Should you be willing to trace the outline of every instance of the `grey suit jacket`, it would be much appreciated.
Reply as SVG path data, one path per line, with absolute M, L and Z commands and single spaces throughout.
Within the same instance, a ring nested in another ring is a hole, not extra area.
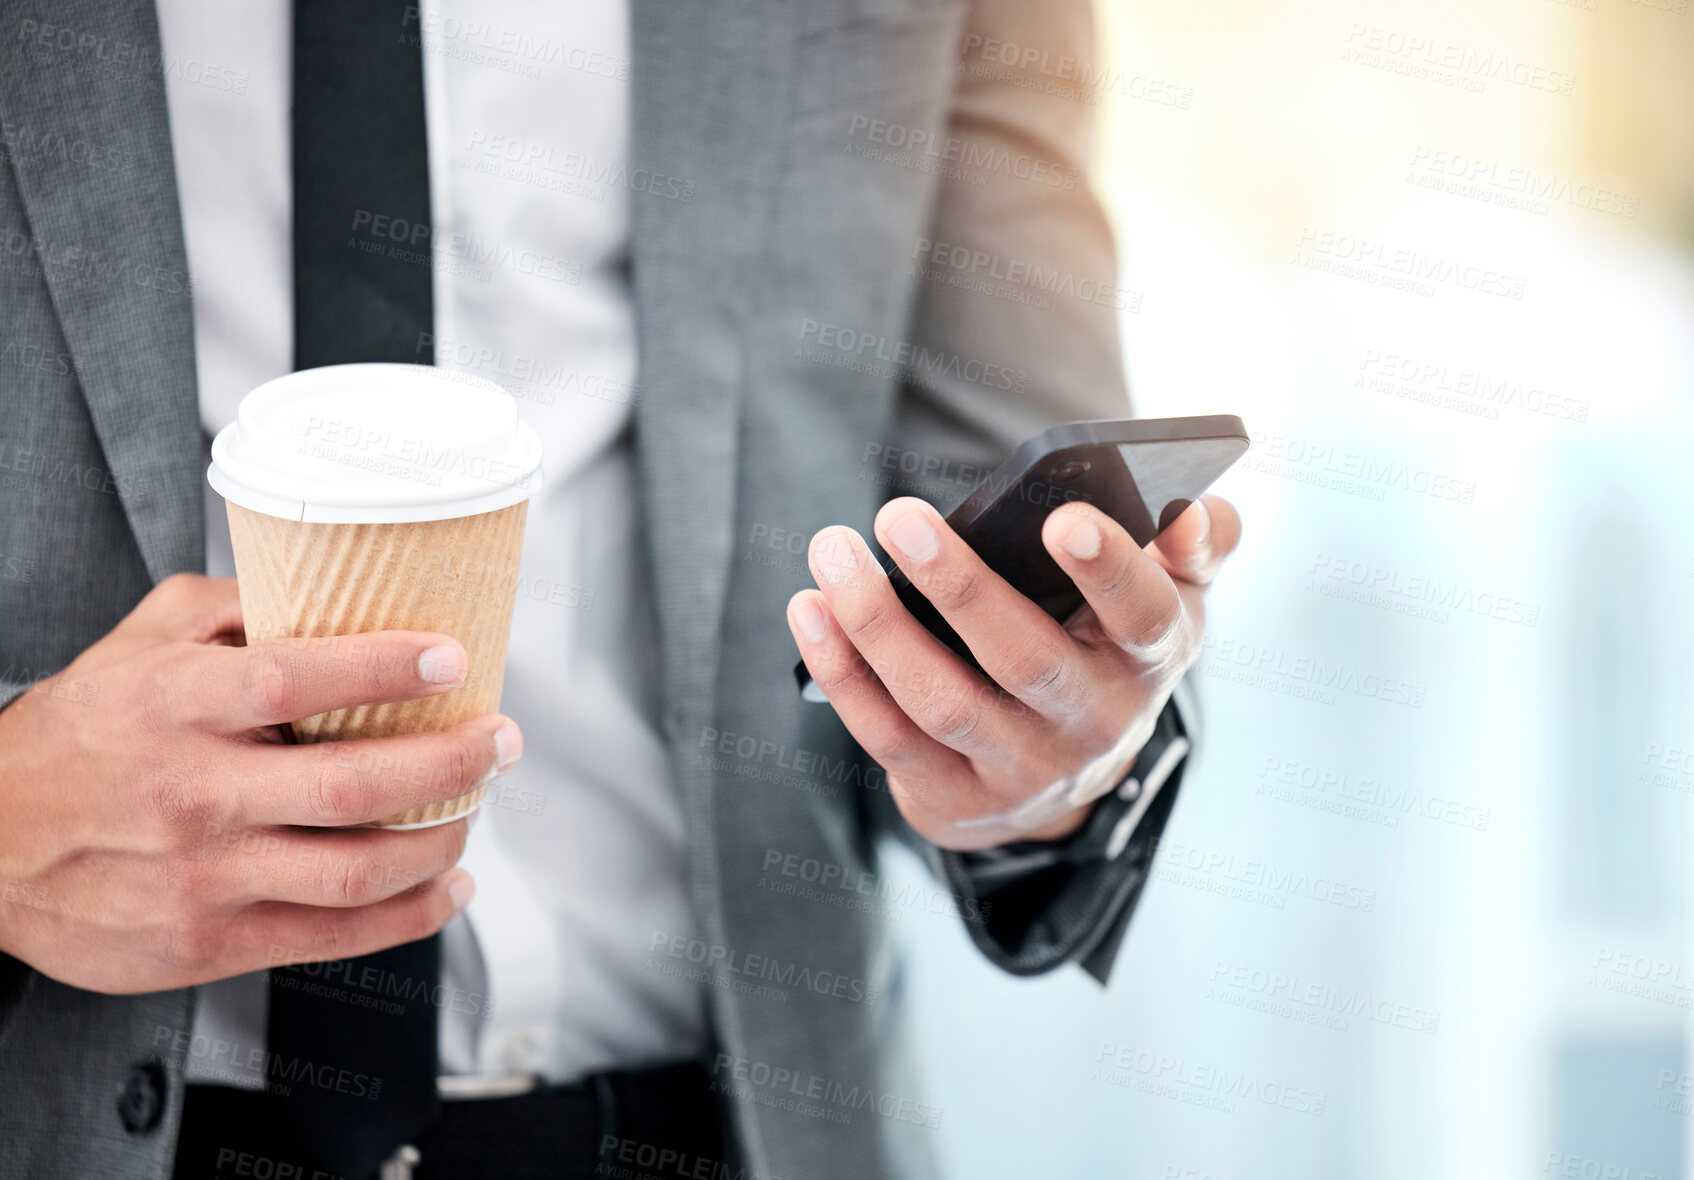
M 1086 0 L 1025 6 L 1013 0 L 633 0 L 633 266 L 643 391 L 635 440 L 661 632 L 666 728 L 684 791 L 701 936 L 724 953 L 779 964 L 780 999 L 726 977 L 708 988 L 720 1050 L 711 1063 L 751 1175 L 813 1178 L 923 1175 L 938 1110 L 905 1059 L 898 1027 L 901 969 L 877 914 L 777 895 L 760 881 L 772 853 L 875 873 L 878 832 L 907 837 L 957 889 L 972 937 L 1004 969 L 1033 974 L 1076 960 L 1104 979 L 1169 807 L 1165 799 L 1116 867 L 1051 873 L 982 920 L 969 865 L 925 848 L 895 819 L 878 771 L 857 755 L 830 711 L 796 700 L 783 604 L 808 579 L 797 538 L 835 521 L 863 527 L 889 495 L 913 492 L 949 507 L 1015 442 L 1058 420 L 1125 414 L 1110 233 L 1083 177 L 1092 114 L 1062 62 L 1091 60 Z M 0 705 L 33 686 L 99 708 L 96 689 L 51 679 L 164 577 L 203 568 L 202 465 L 187 271 L 161 71 L 151 4 L 0 0 L 0 111 L 7 159 L 0 169 Z M 0 954 L 0 1174 L 36 1177 L 160 1177 L 168 1173 L 184 1083 L 174 1035 L 192 1025 L 191 991 L 118 998 L 73 990 Z M 1047 54 L 1021 68 L 983 48 L 992 42 Z M 0 807 L 27 799 L 29 783 L 0 783 Z

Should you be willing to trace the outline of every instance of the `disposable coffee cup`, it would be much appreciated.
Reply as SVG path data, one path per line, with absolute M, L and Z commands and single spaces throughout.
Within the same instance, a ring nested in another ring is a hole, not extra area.
M 514 398 L 493 382 L 429 367 L 397 364 L 355 364 L 299 371 L 258 386 L 241 401 L 236 420 L 214 438 L 208 481 L 226 502 L 248 643 L 303 637 L 352 646 L 361 633 L 394 629 L 438 632 L 457 638 L 469 657 L 464 685 L 431 698 L 348 708 L 296 720 L 287 727 L 295 741 L 309 743 L 434 731 L 498 710 L 529 496 L 539 487 L 542 444 L 537 433 L 520 421 Z M 486 781 L 461 797 L 382 818 L 373 826 L 420 829 L 457 819 L 478 808 L 488 788 Z

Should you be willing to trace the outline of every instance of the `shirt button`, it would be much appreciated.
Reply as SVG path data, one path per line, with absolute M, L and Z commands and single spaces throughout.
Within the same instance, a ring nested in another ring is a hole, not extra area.
M 165 1075 L 162 1067 L 156 1060 L 132 1066 L 128 1073 L 117 1103 L 120 1118 L 127 1131 L 133 1134 L 148 1134 L 159 1125 L 163 1115 L 165 1103 Z
M 535 1036 L 528 1032 L 519 1032 L 508 1039 L 503 1050 L 503 1061 L 507 1068 L 515 1070 L 525 1070 L 533 1067 L 539 1043 Z

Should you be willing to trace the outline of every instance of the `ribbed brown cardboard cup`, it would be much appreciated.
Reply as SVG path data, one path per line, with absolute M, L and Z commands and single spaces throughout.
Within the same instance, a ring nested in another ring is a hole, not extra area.
M 457 638 L 467 653 L 470 668 L 464 685 L 434 697 L 342 709 L 299 720 L 288 727 L 296 741 L 310 743 L 435 731 L 498 710 L 520 561 L 527 502 L 478 515 L 403 523 L 308 523 L 257 512 L 226 502 L 248 644 L 290 638 L 322 639 L 329 657 L 359 658 L 357 635 L 386 629 L 437 632 Z M 485 782 L 459 797 L 385 817 L 371 826 L 394 828 L 433 826 L 466 815 L 480 804 L 488 788 Z

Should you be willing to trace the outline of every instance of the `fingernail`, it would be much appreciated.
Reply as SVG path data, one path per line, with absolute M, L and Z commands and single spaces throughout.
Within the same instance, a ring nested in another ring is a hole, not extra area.
M 811 548 L 811 555 L 819 573 L 828 583 L 835 584 L 850 577 L 858 570 L 858 563 L 849 533 L 845 530 L 831 530 L 814 538 Z
M 1100 531 L 1092 521 L 1086 518 L 1081 518 L 1072 524 L 1061 539 L 1061 546 L 1071 557 L 1083 560 L 1092 559 L 1100 553 L 1102 541 Z
M 814 598 L 800 598 L 793 606 L 793 614 L 796 625 L 807 640 L 814 643 L 822 641 L 827 633 L 827 621 L 822 610 Z
M 455 908 L 455 913 L 462 913 L 474 896 L 475 892 L 475 882 L 468 874 L 462 874 L 449 885 L 449 894 Z
M 514 723 L 507 721 L 498 728 L 493 736 L 496 753 L 495 769 L 497 773 L 503 773 L 518 762 L 522 756 L 523 744 L 521 732 Z
M 459 684 L 464 680 L 467 672 L 467 661 L 462 648 L 455 644 L 440 644 L 426 650 L 419 656 L 418 671 L 421 679 L 430 684 Z
M 937 552 L 939 543 L 937 534 L 921 511 L 911 510 L 898 516 L 887 529 L 889 540 L 908 558 L 918 561 L 928 560 Z
M 1211 524 L 1209 509 L 1203 500 L 1196 500 L 1192 504 L 1199 509 L 1200 531 L 1194 542 L 1196 548 L 1204 546 L 1209 539 Z

